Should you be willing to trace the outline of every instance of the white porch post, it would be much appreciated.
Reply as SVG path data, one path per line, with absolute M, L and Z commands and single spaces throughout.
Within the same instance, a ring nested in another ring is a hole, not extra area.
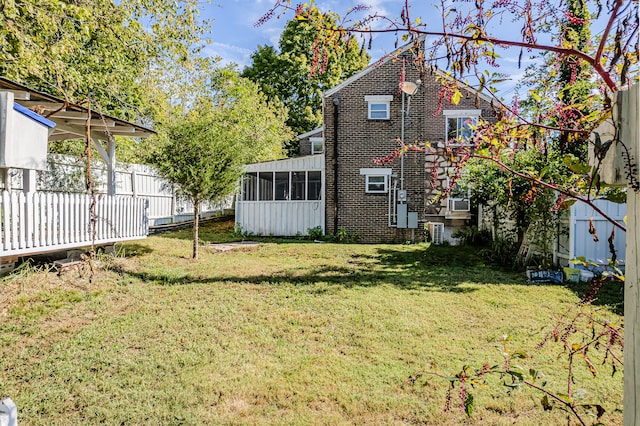
M 109 134 L 107 142 L 107 149 L 106 151 L 100 142 L 92 138 L 91 141 L 98 152 L 105 162 L 107 169 L 107 195 L 115 195 L 116 191 L 115 166 L 116 162 L 115 149 L 115 139 Z
M 624 426 L 637 426 L 640 422 L 640 316 L 638 310 L 640 306 L 640 283 L 638 275 L 638 264 L 640 260 L 640 244 L 638 240 L 638 227 L 640 223 L 638 219 L 638 208 L 640 208 L 640 192 L 629 186 L 627 193 L 627 213 L 626 263 L 625 278 L 624 305 L 624 331 L 625 335 L 624 356 Z M 640 177 L 637 172 L 640 150 L 640 137 L 638 127 L 640 123 L 640 85 L 636 84 L 628 92 L 618 92 L 617 97 L 624 96 L 617 103 L 622 106 L 620 113 L 620 140 L 632 148 L 636 179 Z
M 116 162 L 115 145 L 115 141 L 114 136 L 110 135 L 108 136 L 107 147 L 108 158 L 107 163 L 107 195 L 116 195 Z
M 36 187 L 37 185 L 36 170 L 28 169 L 23 169 L 23 191 L 26 195 L 30 193 L 36 192 L 37 188 Z

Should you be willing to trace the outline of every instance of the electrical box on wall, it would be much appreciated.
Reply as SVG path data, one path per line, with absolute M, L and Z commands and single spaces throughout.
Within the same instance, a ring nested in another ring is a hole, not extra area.
M 408 213 L 407 212 L 407 204 L 397 204 L 397 228 L 407 228 Z
M 14 102 L 13 92 L 0 92 L 0 168 L 15 168 L 37 170 L 47 170 L 47 146 L 50 130 L 55 127 L 55 123 Z
M 407 191 L 405 190 L 398 190 L 398 201 L 402 202 L 406 202 L 407 200 Z
M 408 212 L 408 225 L 407 227 L 411 229 L 417 229 L 418 227 L 418 213 L 416 212 Z

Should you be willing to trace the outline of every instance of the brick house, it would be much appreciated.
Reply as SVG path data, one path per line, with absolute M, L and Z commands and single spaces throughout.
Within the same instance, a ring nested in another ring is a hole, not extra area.
M 434 202 L 439 193 L 450 186 L 450 174 L 455 174 L 456 140 L 460 141 L 472 135 L 468 125 L 480 117 L 493 117 L 490 100 L 470 89 L 463 90 L 463 95 L 457 106 L 441 100 L 438 95 L 444 86 L 435 77 L 443 75 L 427 67 L 414 65 L 415 52 L 410 44 L 366 68 L 337 86 L 325 92 L 323 96 L 324 126 L 299 136 L 301 155 L 323 155 L 322 187 L 323 223 L 318 224 L 327 235 L 342 229 L 361 235 L 360 241 L 367 243 L 396 242 L 423 239 L 423 229 L 429 229 L 437 241 L 450 240 L 452 229 L 470 224 L 473 217 L 467 191 L 457 187 L 446 197 Z M 411 151 L 395 157 L 392 161 L 374 162 L 374 159 L 387 158 L 398 149 L 403 135 L 407 144 L 430 142 L 430 148 L 423 152 Z M 252 219 L 244 213 L 240 220 L 236 219 L 244 230 L 252 231 Z M 257 202 L 260 198 L 249 199 L 241 194 L 237 206 L 246 213 L 246 202 Z M 275 212 L 269 220 L 299 222 L 299 218 L 289 218 Z M 306 233 L 307 229 L 298 229 L 288 234 Z M 245 183 L 242 194 L 251 192 Z M 401 80 L 405 82 L 403 91 L 399 89 Z M 263 227 L 259 233 L 268 234 Z M 264 210 L 260 219 L 264 223 Z

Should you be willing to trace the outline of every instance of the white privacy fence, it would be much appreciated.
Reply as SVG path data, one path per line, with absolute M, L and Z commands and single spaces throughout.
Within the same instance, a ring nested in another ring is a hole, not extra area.
M 119 163 L 116 168 L 116 194 L 125 195 L 147 199 L 149 204 L 148 211 L 149 222 L 151 226 L 193 219 L 193 204 L 179 195 L 171 183 L 159 176 L 155 169 L 147 165 Z M 37 186 L 39 191 L 55 192 L 84 193 L 86 189 L 85 179 L 85 165 L 80 158 L 65 155 L 49 154 L 48 169 L 37 173 Z M 107 178 L 105 164 L 95 159 L 92 163 L 92 177 L 96 191 L 106 194 L 106 186 Z M 217 203 L 203 203 L 200 208 L 201 216 L 209 216 L 233 207 L 233 196 L 225 200 Z M 12 169 L 10 177 L 12 190 L 22 190 L 22 170 Z
M 145 238 L 148 232 L 147 208 L 148 201 L 141 198 L 122 196 L 91 195 L 63 193 L 40 192 L 28 193 L 2 191 L 1 201 L 0 232 L 1 237 L 0 256 L 17 256 L 30 253 L 60 250 L 86 245 L 110 243 L 135 239 Z

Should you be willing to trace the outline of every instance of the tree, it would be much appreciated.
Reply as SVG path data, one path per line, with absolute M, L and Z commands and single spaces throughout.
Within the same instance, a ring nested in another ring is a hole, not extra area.
M 322 32 L 308 19 L 301 19 L 297 16 L 288 22 L 279 42 L 279 52 L 273 46 L 259 46 L 252 56 L 252 64 L 243 71 L 244 76 L 259 84 L 265 94 L 272 100 L 277 99 L 283 102 L 289 110 L 289 117 L 287 123 L 298 135 L 322 126 L 322 92 L 332 87 L 366 67 L 369 61 L 369 56 L 354 38 L 340 38 L 327 43 L 321 43 Z M 339 21 L 338 15 L 331 13 L 323 13 L 316 7 L 312 5 L 304 13 L 329 27 L 335 27 Z M 297 141 L 292 141 L 288 151 L 295 154 L 298 150 Z
M 182 193 L 188 197 L 194 206 L 193 245 L 193 258 L 197 260 L 198 254 L 199 206 L 203 200 L 220 200 L 233 192 L 241 172 L 241 166 L 240 157 L 236 155 L 236 147 L 234 143 L 228 143 L 226 136 L 220 127 L 214 124 L 219 118 L 203 111 L 199 112 L 194 111 L 182 120 L 168 127 L 165 131 L 166 140 L 161 146 L 156 158 L 155 164 L 161 175 L 177 185 Z
M 192 82 L 196 83 L 191 90 L 200 94 L 186 104 L 176 104 L 175 115 L 163 127 L 159 143 L 149 151 L 149 162 L 157 167 L 161 175 L 177 185 L 179 189 L 194 204 L 193 247 L 193 258 L 197 260 L 199 243 L 199 206 L 202 201 L 217 201 L 225 198 L 235 191 L 242 172 L 242 165 L 254 161 L 282 158 L 282 144 L 293 136 L 282 119 L 287 114 L 282 105 L 269 103 L 256 84 L 240 77 L 233 68 L 208 68 L 213 64 L 203 59 L 202 66 L 207 72 L 199 75 Z
M 171 0 L 124 0 L 116 2 L 112 0 L 7 0 L 0 5 L 0 20 L 7 25 L 0 26 L 0 75 L 63 98 L 72 103 L 91 102 L 93 110 L 111 114 L 124 119 L 135 120 L 151 112 L 150 108 L 155 102 L 144 89 L 144 82 L 149 70 L 187 63 L 203 44 L 202 37 L 209 23 L 198 18 L 198 2 L 194 0 L 175 2 Z

